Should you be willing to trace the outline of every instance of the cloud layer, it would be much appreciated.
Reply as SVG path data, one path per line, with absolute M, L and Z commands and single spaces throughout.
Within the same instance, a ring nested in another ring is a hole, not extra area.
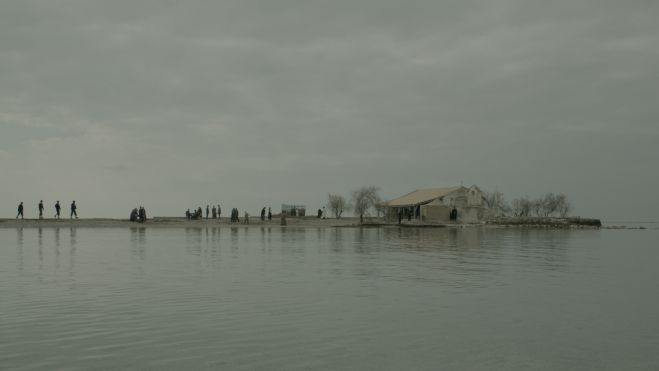
M 125 216 L 134 205 L 145 204 L 155 215 L 180 215 L 186 208 L 214 202 L 255 212 L 262 206 L 301 202 L 312 208 L 323 206 L 327 192 L 348 193 L 363 184 L 381 186 L 383 196 L 392 198 L 417 188 L 464 183 L 503 191 L 509 198 L 552 191 L 568 193 L 579 214 L 614 219 L 652 219 L 659 202 L 653 191 L 659 187 L 659 177 L 653 167 L 658 159 L 659 33 L 659 5 L 650 1 L 566 1 L 541 2 L 516 0 L 406 1 L 373 0 L 331 1 L 26 1 L 4 2 L 0 7 L 0 166 L 3 172 L 2 213 L 10 216 L 19 200 L 31 203 L 78 200 L 82 216 Z

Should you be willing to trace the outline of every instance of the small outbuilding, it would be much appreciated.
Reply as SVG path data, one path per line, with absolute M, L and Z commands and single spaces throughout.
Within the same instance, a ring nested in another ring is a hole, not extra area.
M 395 222 L 400 219 L 431 223 L 460 222 L 472 223 L 481 221 L 487 217 L 487 210 L 484 206 L 483 193 L 476 185 L 469 187 L 459 186 L 439 188 L 419 189 L 384 203 L 385 210 L 385 218 L 390 222 Z

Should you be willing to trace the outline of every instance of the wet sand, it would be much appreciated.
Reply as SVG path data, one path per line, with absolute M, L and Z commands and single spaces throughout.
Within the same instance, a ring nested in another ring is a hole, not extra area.
M 241 218 L 241 223 L 230 223 L 229 218 L 192 220 L 176 217 L 155 217 L 143 223 L 131 222 L 127 219 L 98 218 L 62 219 L 0 219 L 0 228 L 43 228 L 66 227 L 97 228 L 125 228 L 136 227 L 159 228 L 217 227 L 254 226 L 280 226 L 280 217 L 275 217 L 270 221 L 261 221 L 259 217 L 250 217 L 249 224 L 244 223 Z M 319 219 L 315 217 L 286 217 L 287 226 L 300 227 L 336 227 L 359 226 L 359 218 Z M 376 218 L 365 220 L 370 223 L 381 223 L 381 219 Z

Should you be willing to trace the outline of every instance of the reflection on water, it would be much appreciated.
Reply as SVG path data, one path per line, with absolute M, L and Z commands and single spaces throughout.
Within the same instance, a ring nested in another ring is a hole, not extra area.
M 540 369 L 650 369 L 659 362 L 659 301 L 654 294 L 659 277 L 655 264 L 659 257 L 652 232 L 630 236 L 627 231 L 590 231 L 510 229 L 310 228 L 235 225 L 231 227 L 97 229 L 70 229 L 70 239 L 60 239 L 60 228 L 0 230 L 0 365 L 8 369 L 325 369 L 502 369 L 517 370 Z

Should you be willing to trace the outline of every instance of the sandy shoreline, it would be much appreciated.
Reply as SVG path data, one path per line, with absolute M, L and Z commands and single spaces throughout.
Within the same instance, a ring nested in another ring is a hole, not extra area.
M 230 223 L 229 218 L 213 219 L 189 220 L 185 218 L 171 217 L 156 217 L 143 223 L 131 222 L 127 219 L 97 218 L 63 219 L 0 219 L 0 228 L 56 228 L 60 227 L 101 228 L 180 228 L 203 227 L 221 227 L 280 226 L 280 218 L 274 218 L 270 221 L 262 221 L 258 218 L 250 218 L 249 224 L 242 223 Z M 286 217 L 287 226 L 292 227 L 341 227 L 358 226 L 359 218 L 323 219 L 319 219 L 315 217 Z M 376 219 L 367 222 L 375 223 Z M 379 218 L 376 223 L 381 223 Z
M 280 227 L 280 219 L 275 217 L 270 221 L 262 221 L 258 218 L 250 218 L 250 223 L 230 223 L 229 218 L 213 219 L 190 220 L 180 217 L 156 217 L 144 223 L 131 222 L 127 219 L 98 218 L 64 219 L 0 219 L 0 228 L 58 228 L 62 227 L 69 228 L 169 228 L 248 227 Z M 476 227 L 495 228 L 548 229 L 596 229 L 601 227 L 589 225 L 545 223 L 487 223 L 465 224 L 461 223 L 441 224 L 430 224 L 413 221 L 409 222 L 404 220 L 401 225 L 384 222 L 382 218 L 365 218 L 363 227 L 392 227 L 415 228 L 472 228 Z M 359 218 L 355 217 L 319 219 L 312 216 L 305 217 L 286 217 L 287 227 L 304 228 L 313 228 L 360 227 Z

